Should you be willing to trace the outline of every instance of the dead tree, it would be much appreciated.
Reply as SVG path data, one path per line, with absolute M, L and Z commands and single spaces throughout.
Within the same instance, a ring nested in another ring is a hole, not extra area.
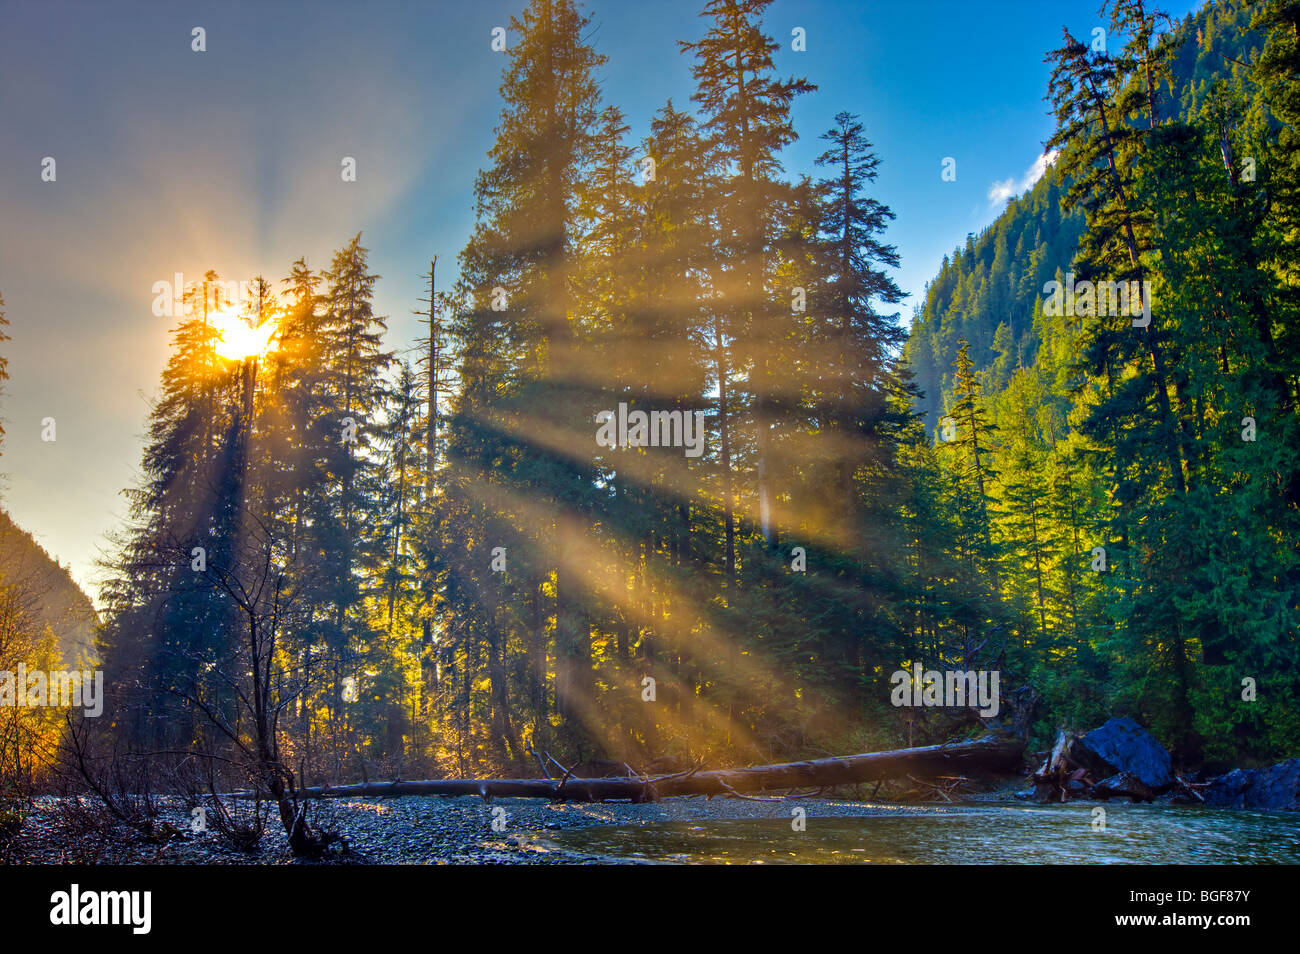
M 253 785 L 255 796 L 269 798 L 276 806 L 292 850 L 299 855 L 316 856 L 339 838 L 333 833 L 315 831 L 309 823 L 291 771 L 280 755 L 280 717 L 309 686 L 306 678 L 283 672 L 276 663 L 281 635 L 292 616 L 295 592 L 287 581 L 298 576 L 279 563 L 285 556 L 270 525 L 245 507 L 245 529 L 227 561 L 209 561 L 204 572 L 209 581 L 227 595 L 239 613 L 240 629 L 231 666 L 217 667 L 212 674 L 229 688 L 238 702 L 239 721 L 235 722 L 195 684 L 177 693 L 200 712 L 206 721 L 232 745 Z
M 761 791 L 827 787 L 908 776 L 937 777 L 1010 773 L 1019 767 L 1023 750 L 1023 740 L 1012 735 L 996 733 L 965 742 L 788 763 L 707 771 L 693 770 L 669 775 L 577 778 L 568 769 L 560 779 L 461 779 L 373 783 L 299 789 L 298 798 L 420 795 L 500 797 L 543 797 L 559 801 L 595 802 L 608 800 L 651 801 L 678 795 L 739 796 Z

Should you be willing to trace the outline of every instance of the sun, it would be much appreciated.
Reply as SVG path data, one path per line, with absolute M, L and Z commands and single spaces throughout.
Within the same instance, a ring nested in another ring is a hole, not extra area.
M 240 361 L 263 354 L 268 348 L 275 330 L 274 322 L 266 322 L 258 327 L 252 327 L 235 308 L 212 313 L 208 318 L 217 334 L 213 348 L 219 356 L 232 361 Z

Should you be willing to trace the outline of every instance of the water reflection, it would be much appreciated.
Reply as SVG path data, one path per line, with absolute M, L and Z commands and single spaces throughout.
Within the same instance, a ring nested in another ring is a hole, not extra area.
M 1048 806 L 986 805 L 858 817 L 818 817 L 810 805 L 805 832 L 792 832 L 789 820 L 765 818 L 651 823 L 548 832 L 537 839 L 541 846 L 607 858 L 666 863 L 871 863 L 880 864 L 1133 863 L 1229 864 L 1234 863 L 1300 863 L 1300 816 L 1251 812 L 1231 812 L 1179 807 L 1111 804 L 1106 807 L 1105 831 L 1093 831 L 1092 805 Z

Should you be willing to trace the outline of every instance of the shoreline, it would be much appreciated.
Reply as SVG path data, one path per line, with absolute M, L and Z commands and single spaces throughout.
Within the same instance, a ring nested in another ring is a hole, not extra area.
M 312 824 L 335 830 L 348 839 L 349 849 L 316 863 L 292 858 L 276 815 L 271 811 L 255 852 L 238 852 L 214 830 L 191 831 L 191 811 L 176 797 L 159 798 L 155 827 L 174 830 L 170 837 L 152 840 L 119 822 L 87 826 L 74 833 L 68 828 L 65 800 L 52 796 L 39 798 L 8 853 L 5 864 L 250 865 L 314 864 L 543 864 L 646 863 L 647 859 L 587 853 L 550 843 L 548 833 L 604 827 L 636 827 L 678 823 L 709 823 L 750 820 L 789 821 L 795 808 L 804 808 L 808 819 L 949 816 L 962 810 L 1035 808 L 1035 804 L 1008 798 L 1008 791 L 999 789 L 949 804 L 861 802 L 822 798 L 769 801 L 683 796 L 652 803 L 607 802 L 599 803 L 554 802 L 529 798 L 484 799 L 474 796 L 435 796 L 373 797 L 323 800 L 312 805 Z M 1186 806 L 1157 802 L 1154 807 L 1179 811 Z M 1062 807 L 1090 808 L 1089 802 L 1073 801 Z M 85 808 L 100 807 L 83 798 Z
M 548 831 L 703 820 L 788 818 L 791 805 L 803 805 L 813 817 L 857 817 L 926 813 L 942 806 L 885 804 L 818 799 L 776 802 L 682 796 L 655 803 L 605 802 L 554 802 L 532 798 L 500 798 L 487 802 L 478 796 L 404 796 L 400 798 L 365 797 L 317 800 L 310 809 L 313 825 L 336 830 L 349 839 L 349 852 L 319 863 L 372 864 L 534 864 L 611 863 L 618 860 L 539 845 Z M 192 832 L 190 810 L 176 797 L 160 797 L 156 826 L 171 825 L 178 833 L 161 846 L 119 822 L 72 836 L 60 823 L 60 797 L 46 796 L 39 799 L 16 838 L 14 855 L 6 864 L 193 864 L 248 865 L 313 864 L 292 858 L 274 812 L 270 813 L 256 851 L 241 852 L 228 845 L 216 831 Z M 504 830 L 493 831 L 494 809 L 505 809 Z M 83 796 L 82 805 L 92 809 L 103 808 Z

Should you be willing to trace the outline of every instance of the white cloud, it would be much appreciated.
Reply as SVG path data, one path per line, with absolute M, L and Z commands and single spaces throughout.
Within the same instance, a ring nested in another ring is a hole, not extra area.
M 997 206 L 1033 187 L 1059 155 L 1059 150 L 1054 149 L 1039 156 L 1019 181 L 1013 178 L 994 182 L 989 188 L 988 197 L 991 206 Z

